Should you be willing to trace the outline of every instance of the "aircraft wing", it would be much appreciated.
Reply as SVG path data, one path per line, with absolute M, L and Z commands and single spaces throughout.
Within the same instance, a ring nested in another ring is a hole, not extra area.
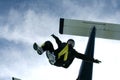
M 13 77 L 12 76 L 12 80 L 22 80 L 20 79 Z
M 83 36 L 89 36 L 91 30 L 90 29 L 95 26 L 96 28 L 96 37 L 101 38 L 113 39 L 120 40 L 120 36 L 119 38 L 120 34 L 120 24 L 116 24 L 108 23 L 98 22 L 88 21 L 78 20 L 68 19 L 60 18 L 60 22 L 59 33 L 64 34 L 76 35 Z

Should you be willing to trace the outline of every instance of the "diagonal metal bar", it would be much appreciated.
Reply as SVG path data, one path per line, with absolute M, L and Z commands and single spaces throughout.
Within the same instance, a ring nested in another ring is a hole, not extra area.
M 93 67 L 93 63 L 88 62 L 84 61 L 82 61 L 82 62 L 79 73 L 77 80 L 92 80 L 92 75 Z M 93 27 L 88 41 L 87 48 L 86 47 L 85 55 L 86 55 L 93 58 L 94 56 L 94 51 L 95 39 L 96 29 L 97 28 Z

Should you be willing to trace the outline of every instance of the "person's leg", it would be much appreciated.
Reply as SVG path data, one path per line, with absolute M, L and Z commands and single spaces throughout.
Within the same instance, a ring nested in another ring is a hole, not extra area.
M 54 49 L 53 45 L 50 41 L 46 41 L 41 47 L 42 47 L 45 52 L 46 50 L 46 55 L 50 63 L 50 64 L 54 65 L 54 64 L 56 61 L 56 55 L 54 53 Z
M 47 51 L 54 52 L 53 44 L 49 41 L 47 41 L 40 47 L 44 50 L 42 51 Z
M 38 46 L 37 42 L 36 44 L 35 42 L 33 45 L 34 51 L 35 49 L 40 56 L 44 51 L 54 52 L 54 49 L 52 43 L 50 41 L 46 41 L 42 46 Z

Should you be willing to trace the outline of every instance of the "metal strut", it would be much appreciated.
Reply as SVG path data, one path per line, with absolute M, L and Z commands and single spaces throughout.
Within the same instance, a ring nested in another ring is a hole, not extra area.
M 77 80 L 92 80 L 92 75 L 93 67 L 93 63 L 87 62 L 86 62 L 83 60 L 81 64 L 80 70 L 79 73 Z M 97 28 L 93 27 L 89 37 L 88 43 L 86 48 L 85 55 L 86 55 L 93 58 L 94 56 L 94 49 L 95 41 L 96 29 Z

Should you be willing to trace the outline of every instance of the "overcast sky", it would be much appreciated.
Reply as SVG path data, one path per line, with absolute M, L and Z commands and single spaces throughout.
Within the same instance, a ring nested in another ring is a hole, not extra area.
M 50 65 L 47 59 L 45 54 L 44 54 L 40 56 L 34 51 L 32 46 L 35 41 L 41 45 L 44 41 L 49 40 L 51 40 L 54 45 L 54 48 L 58 48 L 54 40 L 50 35 L 53 34 L 57 35 L 63 42 L 67 41 L 70 38 L 74 38 L 76 42 L 75 49 L 79 52 L 84 53 L 86 46 L 88 38 L 86 37 L 63 35 L 59 34 L 59 19 L 62 18 L 72 19 L 83 20 L 95 21 L 104 22 L 115 23 L 119 24 L 120 22 L 120 0 L 0 0 L 0 80 L 11 80 L 11 77 L 17 77 L 23 80 L 75 80 L 77 77 L 79 72 L 79 68 L 82 60 L 75 59 L 74 61 L 68 69 L 57 67 Z M 95 49 L 95 53 L 94 57 L 102 61 L 102 63 L 100 64 L 94 64 L 93 73 L 93 80 L 120 80 L 119 73 L 120 75 L 120 49 L 119 51 L 120 45 L 120 41 L 116 40 L 110 40 L 106 39 L 96 38 Z

